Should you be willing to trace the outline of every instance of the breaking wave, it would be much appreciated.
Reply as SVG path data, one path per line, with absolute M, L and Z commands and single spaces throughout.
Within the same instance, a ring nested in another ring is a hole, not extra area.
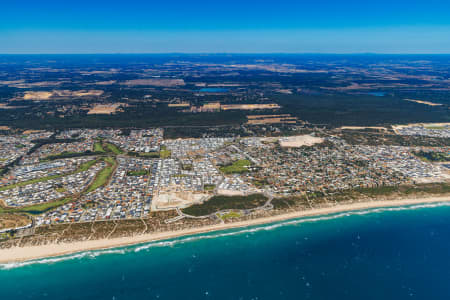
M 70 260 L 86 258 L 90 258 L 92 259 L 100 255 L 107 254 L 125 254 L 127 250 L 123 249 L 106 249 L 102 250 L 86 251 L 68 255 L 53 257 L 31 260 L 20 262 L 14 262 L 10 263 L 0 264 L 0 269 L 6 270 L 36 264 L 51 264 Z

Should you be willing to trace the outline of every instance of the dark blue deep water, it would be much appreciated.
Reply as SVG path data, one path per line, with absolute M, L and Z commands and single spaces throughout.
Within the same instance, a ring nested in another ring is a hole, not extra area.
M 200 92 L 217 93 L 223 93 L 228 92 L 228 89 L 224 88 L 204 88 L 200 89 Z
M 207 299 L 446 299 L 450 299 L 450 206 L 442 204 L 391 209 L 381 209 L 357 213 L 311 218 L 306 221 L 294 221 L 197 236 L 106 251 L 90 252 L 53 259 L 41 260 L 33 263 L 4 265 L 0 267 L 0 299 Z

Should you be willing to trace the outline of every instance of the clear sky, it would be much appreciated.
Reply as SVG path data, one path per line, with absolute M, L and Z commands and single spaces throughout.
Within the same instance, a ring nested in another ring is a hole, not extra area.
M 3 0 L 0 6 L 0 53 L 122 53 L 213 52 L 264 53 L 275 52 L 298 53 L 312 52 L 319 53 L 450 53 L 450 0 L 260 0 L 256 1 L 240 0 L 170 0 L 148 1 L 130 0 L 80 0 L 76 1 L 68 0 Z

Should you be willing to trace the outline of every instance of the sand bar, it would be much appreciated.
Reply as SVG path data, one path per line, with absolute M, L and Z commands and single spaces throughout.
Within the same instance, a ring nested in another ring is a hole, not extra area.
M 48 257 L 60 256 L 83 251 L 94 250 L 124 246 L 161 240 L 174 238 L 182 236 L 235 228 L 264 224 L 304 217 L 329 214 L 347 211 L 367 209 L 381 207 L 390 207 L 438 202 L 445 202 L 450 201 L 450 195 L 438 197 L 409 198 L 411 199 L 373 201 L 339 205 L 330 207 L 314 209 L 288 213 L 269 217 L 265 217 L 246 221 L 242 221 L 231 223 L 213 225 L 176 231 L 146 234 L 128 237 L 75 242 L 71 243 L 51 244 L 38 246 L 16 247 L 0 250 L 0 263 L 23 261 Z

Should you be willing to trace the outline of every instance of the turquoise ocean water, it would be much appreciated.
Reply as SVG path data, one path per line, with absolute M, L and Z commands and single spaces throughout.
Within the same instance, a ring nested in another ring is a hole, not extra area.
M 0 265 L 0 299 L 213 299 L 450 299 L 450 204 L 429 204 L 395 208 L 377 209 L 309 218 L 193 236 L 115 249 L 85 252 L 56 258 L 51 258 L 22 263 Z

